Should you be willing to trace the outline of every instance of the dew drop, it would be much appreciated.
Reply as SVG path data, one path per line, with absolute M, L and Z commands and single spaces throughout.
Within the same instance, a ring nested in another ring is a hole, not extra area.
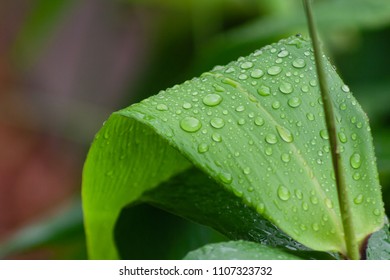
M 158 104 L 156 107 L 157 110 L 162 111 L 167 111 L 168 110 L 168 106 L 164 104 Z
M 267 134 L 265 137 L 265 141 L 270 144 L 274 144 L 277 143 L 277 139 L 276 135 L 275 135 L 271 133 Z
M 253 63 L 249 61 L 245 61 L 247 62 L 244 62 L 240 65 L 241 69 L 249 69 L 253 67 Z
M 186 102 L 181 106 L 185 109 L 189 109 L 192 108 L 192 104 L 187 102 Z
M 266 155 L 271 156 L 273 153 L 273 149 L 271 147 L 267 147 L 265 150 Z
M 281 185 L 278 188 L 277 192 L 278 196 L 281 200 L 285 201 L 289 200 L 289 199 L 291 195 L 290 196 L 290 191 L 285 187 Z
M 238 119 L 237 123 L 240 125 L 244 125 L 246 122 L 244 118 L 239 118 L 241 119 Z
M 281 104 L 280 103 L 279 101 L 274 101 L 272 104 L 272 108 L 275 109 L 279 109 Z
M 326 129 L 322 129 L 320 132 L 320 134 L 321 138 L 326 140 L 330 138 L 329 137 L 328 133 Z
M 333 202 L 328 198 L 326 198 L 325 201 L 325 205 L 330 209 L 334 208 L 333 207 Z
M 293 90 L 293 86 L 290 83 L 284 82 L 283 81 L 279 87 L 279 89 L 282 93 L 286 94 L 290 94 Z
M 213 86 L 215 90 L 215 91 L 220 92 L 224 92 L 225 90 L 226 89 L 221 86 L 217 84 L 214 84 Z
M 311 196 L 310 199 L 311 203 L 315 205 L 318 204 L 318 198 L 315 196 Z
M 313 121 L 315 120 L 315 118 L 314 114 L 310 113 L 307 113 L 306 116 L 308 120 Z
M 350 90 L 348 86 L 344 84 L 344 85 L 341 86 L 342 91 L 344 91 L 346 93 L 350 92 Z
M 291 159 L 289 154 L 285 153 L 283 153 L 281 157 L 282 161 L 286 163 L 288 163 L 290 160 Z
M 224 127 L 225 123 L 223 119 L 221 118 L 216 117 L 216 118 L 211 119 L 210 123 L 212 127 L 213 127 L 218 129 Z
M 196 118 L 192 117 L 186 117 L 182 119 L 180 123 L 180 126 L 184 131 L 189 132 L 195 132 L 199 130 L 202 126 L 201 122 Z
M 303 198 L 303 193 L 299 190 L 295 190 L 295 192 L 294 192 L 296 197 L 300 200 Z
M 259 126 L 263 126 L 265 122 L 264 123 L 264 119 L 260 117 L 256 117 L 254 120 L 255 125 Z
M 231 183 L 233 179 L 231 174 L 226 172 L 222 172 L 218 174 L 219 179 L 224 183 L 230 184 Z
M 339 106 L 340 110 L 346 110 L 347 106 L 345 103 L 341 103 Z
M 263 214 L 265 210 L 265 205 L 263 203 L 259 203 L 256 207 L 256 209 L 259 214 Z
M 251 72 L 250 76 L 253 78 L 257 79 L 263 76 L 264 74 L 264 72 L 260 69 L 255 69 Z
M 306 65 L 306 63 L 304 59 L 299 58 L 295 59 L 292 63 L 293 67 L 298 68 L 304 68 Z
M 235 110 L 238 112 L 241 112 L 245 110 L 245 107 L 241 105 L 239 106 L 237 106 Z
M 379 216 L 381 213 L 382 212 L 378 209 L 375 209 L 373 212 L 373 213 L 375 216 Z
M 356 181 L 360 180 L 361 176 L 359 172 L 355 172 L 352 177 L 354 177 L 352 178 Z
M 248 173 L 249 175 L 251 171 L 250 167 L 247 167 L 243 169 L 244 174 L 248 175 Z
M 280 58 L 283 58 L 289 55 L 289 52 L 286 50 L 281 50 L 278 54 L 277 56 Z
M 267 73 L 270 75 L 275 76 L 273 75 L 278 75 L 282 70 L 282 68 L 278 66 L 270 66 L 272 67 L 268 68 Z
M 356 153 L 354 153 L 350 158 L 350 164 L 352 168 L 357 169 L 361 166 L 361 158 L 360 154 Z
M 312 229 L 315 231 L 319 231 L 319 224 L 317 223 L 313 223 L 312 225 Z
M 222 97 L 218 94 L 212 93 L 214 94 L 207 94 L 203 99 L 203 103 L 208 106 L 215 106 L 219 105 L 222 101 Z
M 287 129 L 283 127 L 279 126 L 276 126 L 277 131 L 279 135 L 282 139 L 284 141 L 288 143 L 294 142 L 293 141 L 293 136 L 291 132 Z
M 293 97 L 288 100 L 288 105 L 293 108 L 299 107 L 301 103 L 301 101 L 299 97 Z
M 241 74 L 237 77 L 239 78 L 237 79 L 244 80 L 248 79 L 248 76 L 245 74 Z
M 307 209 L 309 208 L 307 203 L 306 202 L 302 202 L 302 209 L 305 211 L 309 210 Z
M 209 148 L 208 144 L 204 143 L 202 143 L 198 145 L 198 152 L 200 153 L 204 153 L 208 151 L 209 149 Z
M 338 137 L 340 141 L 340 142 L 345 143 L 347 142 L 347 135 L 346 137 L 345 133 L 341 132 L 338 133 Z
M 222 140 L 222 136 L 218 133 L 213 133 L 212 135 L 212 139 L 216 142 L 221 142 Z
M 361 194 L 360 194 L 354 198 L 354 203 L 357 204 L 361 204 L 363 202 L 364 196 Z
M 271 90 L 270 87 L 263 85 L 257 90 L 257 91 L 259 95 L 264 96 L 269 96 L 271 94 Z

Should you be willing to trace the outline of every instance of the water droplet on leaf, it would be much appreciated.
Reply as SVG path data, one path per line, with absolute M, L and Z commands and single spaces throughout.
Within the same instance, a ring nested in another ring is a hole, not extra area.
M 222 101 L 222 97 L 218 94 L 207 94 L 203 99 L 203 103 L 208 106 L 215 106 L 219 105 Z
M 196 118 L 192 117 L 186 117 L 182 119 L 180 123 L 180 126 L 184 131 L 189 132 L 195 132 L 199 130 L 202 126 L 201 122 Z
M 281 200 L 285 201 L 289 200 L 289 199 L 291 195 L 290 196 L 290 191 L 285 187 L 281 185 L 278 188 L 277 192 L 278 196 Z

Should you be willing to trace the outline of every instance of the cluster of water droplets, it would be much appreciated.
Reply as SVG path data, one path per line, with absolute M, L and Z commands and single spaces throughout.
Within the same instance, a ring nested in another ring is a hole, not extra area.
M 329 216 L 330 212 L 338 214 L 337 198 L 335 192 L 330 190 L 335 189 L 335 179 L 332 171 L 329 138 L 325 125 L 323 109 L 315 72 L 313 54 L 311 49 L 300 50 L 304 44 L 301 39 L 294 38 L 262 49 L 245 58 L 240 58 L 224 67 L 219 66 L 197 78 L 161 93 L 151 101 L 162 121 L 178 125 L 166 131 L 166 135 L 171 138 L 178 134 L 177 141 L 182 142 L 183 135 L 187 135 L 186 145 L 192 145 L 204 164 L 203 168 L 215 174 L 223 184 L 234 185 L 232 189 L 237 196 L 242 197 L 250 205 L 254 205 L 259 213 L 267 215 L 275 207 L 285 212 L 284 220 L 296 220 L 295 232 L 298 236 L 307 230 L 318 231 L 324 229 L 329 234 L 333 234 L 335 230 L 334 218 Z M 352 115 L 348 107 L 357 105 L 348 87 L 340 82 L 340 86 L 332 89 L 337 95 L 336 102 L 340 111 L 337 116 L 338 126 L 338 139 L 341 145 L 341 152 L 348 156 L 353 181 L 358 182 L 366 179 L 364 172 L 359 172 L 365 160 L 359 152 L 358 147 L 362 140 L 358 137 L 358 133 L 346 128 L 353 124 L 357 131 L 368 127 L 364 120 Z M 306 224 L 298 219 L 297 210 L 324 217 L 314 224 Z M 357 192 L 353 200 L 356 205 L 360 205 L 367 201 L 363 194 Z M 307 194 L 314 184 L 316 191 Z M 266 191 L 257 186 L 267 186 Z

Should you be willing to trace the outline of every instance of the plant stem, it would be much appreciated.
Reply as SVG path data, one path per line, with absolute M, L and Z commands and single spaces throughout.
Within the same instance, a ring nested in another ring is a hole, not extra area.
M 340 151 L 337 140 L 337 135 L 336 126 L 332 101 L 330 97 L 329 88 L 326 76 L 326 71 L 319 39 L 313 18 L 311 6 L 311 0 L 303 0 L 304 7 L 308 24 L 310 36 L 312 40 L 317 73 L 322 99 L 324 106 L 325 120 L 330 142 L 332 161 L 335 174 L 337 191 L 340 210 L 346 245 L 346 257 L 355 260 L 360 259 L 359 245 L 358 244 L 353 224 L 353 219 L 350 205 L 351 201 L 348 197 L 348 192 L 342 164 Z

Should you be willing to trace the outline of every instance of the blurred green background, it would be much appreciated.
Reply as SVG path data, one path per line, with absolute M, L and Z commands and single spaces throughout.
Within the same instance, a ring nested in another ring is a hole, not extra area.
M 307 34 L 301 0 L 26 0 L 5 0 L 0 2 L 0 259 L 86 259 L 86 252 L 81 210 L 80 193 L 82 165 L 93 137 L 110 113 L 200 74 L 219 64 L 224 64 L 268 44 L 297 33 Z M 390 70 L 390 0 L 316 0 L 315 13 L 328 55 L 369 116 L 377 155 L 379 173 L 388 216 L 390 212 Z M 186 252 L 211 241 L 224 240 L 222 236 L 211 230 L 176 217 L 149 206 L 141 205 L 122 211 L 126 218 L 118 221 L 116 236 L 123 258 L 135 259 L 182 258 Z

